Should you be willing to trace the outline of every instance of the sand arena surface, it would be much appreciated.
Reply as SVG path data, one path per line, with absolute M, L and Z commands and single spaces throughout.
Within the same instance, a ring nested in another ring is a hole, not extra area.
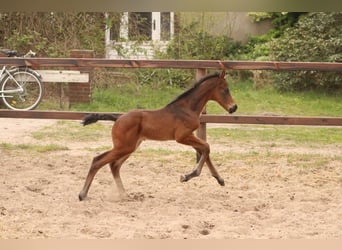
M 0 118 L 0 144 L 7 145 L 0 148 L 0 239 L 66 238 L 157 239 L 171 238 L 176 239 L 192 239 L 203 238 L 208 239 L 261 238 L 309 238 L 342 239 L 342 182 L 341 145 L 329 146 L 325 148 L 288 147 L 267 149 L 273 152 L 266 152 L 264 148 L 253 141 L 248 145 L 235 145 L 231 148 L 211 140 L 212 160 L 226 183 L 225 187 L 219 186 L 214 178 L 210 176 L 208 169 L 204 167 L 201 176 L 186 183 L 179 183 L 180 175 L 190 172 L 195 165 L 192 149 L 172 142 L 144 142 L 138 151 L 122 166 L 121 176 L 131 199 L 123 201 L 119 199 L 115 183 L 107 166 L 101 169 L 95 177 L 86 200 L 81 203 L 78 199 L 78 194 L 82 187 L 92 158 L 111 147 L 110 126 L 108 122 L 108 134 L 91 141 L 74 139 L 34 138 L 33 133 L 52 126 L 60 126 L 55 120 L 37 120 Z M 317 155 L 325 159 L 318 166 L 301 167 L 296 160 L 291 160 L 291 156 L 299 153 L 304 156 Z M 42 153 L 24 148 L 12 149 L 17 145 L 38 145 L 52 143 L 68 147 L 68 150 L 55 150 Z M 261 152 L 255 159 L 250 150 Z M 245 157 L 232 157 L 235 153 Z M 63 133 L 64 126 L 58 132 Z

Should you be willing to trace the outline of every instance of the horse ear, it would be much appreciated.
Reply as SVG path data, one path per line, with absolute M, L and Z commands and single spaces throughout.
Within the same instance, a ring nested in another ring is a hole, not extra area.
M 221 76 L 219 77 L 224 79 L 226 74 L 226 72 L 227 71 L 223 70 L 220 75 Z

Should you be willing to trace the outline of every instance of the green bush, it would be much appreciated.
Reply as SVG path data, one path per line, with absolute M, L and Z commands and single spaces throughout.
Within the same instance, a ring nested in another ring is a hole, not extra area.
M 342 62 L 342 13 L 311 13 L 301 17 L 297 24 L 293 28 L 288 28 L 280 38 L 276 39 L 270 43 L 270 58 L 276 61 L 307 61 L 338 62 Z M 335 72 L 299 71 L 293 72 L 283 72 L 274 74 L 274 82 L 275 86 L 282 90 L 297 90 L 318 89 L 331 90 L 342 89 L 342 78 L 341 73 Z
M 137 69 L 135 72 L 137 79 L 140 84 L 147 84 L 153 87 L 157 88 L 163 86 L 175 86 L 183 88 L 188 87 L 194 77 L 194 70 L 168 69 Z
M 180 28 L 168 45 L 166 52 L 161 52 L 157 54 L 157 57 L 163 59 L 213 60 L 225 60 L 234 59 L 238 53 L 241 53 L 241 44 L 232 40 L 233 39 L 225 35 L 218 36 L 216 35 L 212 35 L 207 32 L 200 29 L 198 23 L 194 22 L 186 26 Z M 156 69 L 151 70 L 145 70 L 137 71 L 137 77 L 141 83 L 155 83 L 157 82 L 180 87 L 186 87 L 193 82 L 195 70 L 189 70 L 171 69 L 167 70 L 163 69 L 160 70 Z
M 243 60 L 251 60 L 262 61 L 266 61 L 270 60 L 269 57 L 269 42 L 272 38 L 270 34 L 268 32 L 267 34 L 256 36 L 250 36 L 247 42 L 243 47 L 242 53 L 238 55 L 238 59 Z
M 210 60 L 216 60 L 231 59 L 235 57 L 241 47 L 241 44 L 232 40 L 233 39 L 225 35 L 217 36 L 209 34 L 208 32 L 201 30 L 197 27 L 197 23 L 193 23 L 181 28 L 179 32 L 177 33 L 168 46 L 167 51 L 162 57 L 172 59 L 187 59 Z
M 254 36 L 250 36 L 246 44 L 243 46 L 242 51 L 243 52 L 238 55 L 238 59 L 247 60 L 266 61 L 272 59 L 269 57 L 270 51 L 270 47 L 269 42 L 273 39 L 278 38 L 282 36 L 286 29 L 290 28 L 296 25 L 300 17 L 305 12 L 249 12 L 249 16 L 253 18 L 255 22 L 259 22 L 265 20 L 271 20 L 272 24 L 272 28 L 268 32 L 264 34 Z
M 93 13 L 55 12 L 36 12 L 32 13 L 26 12 L 5 12 L 0 14 L 0 47 L 17 50 L 20 56 L 31 50 L 37 52 L 37 55 L 41 57 L 47 56 L 52 57 L 69 57 L 71 49 L 85 49 L 94 50 L 96 56 L 103 56 L 104 52 L 104 28 L 103 14 L 94 12 Z

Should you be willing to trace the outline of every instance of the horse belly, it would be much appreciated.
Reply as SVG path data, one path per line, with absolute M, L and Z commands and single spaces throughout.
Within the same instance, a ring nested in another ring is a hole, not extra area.
M 152 112 L 152 113 L 148 112 L 144 117 L 141 124 L 142 131 L 141 132 L 143 137 L 147 139 L 156 140 L 174 140 L 175 134 L 175 130 L 174 121 L 171 117 L 163 116 L 159 116 L 157 112 L 156 113 Z
M 142 136 L 147 139 L 154 140 L 173 140 L 174 138 L 174 128 L 173 130 L 172 126 L 167 126 L 164 124 L 156 123 L 154 124 L 149 124 L 145 126 L 143 126 L 142 132 Z

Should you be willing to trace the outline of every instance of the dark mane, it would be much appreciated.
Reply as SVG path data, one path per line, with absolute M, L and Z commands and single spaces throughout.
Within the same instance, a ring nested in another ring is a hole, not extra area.
M 214 74 L 210 74 L 204 77 L 198 81 L 194 83 L 194 85 L 189 89 L 184 92 L 177 97 L 168 104 L 169 105 L 176 102 L 177 101 L 189 95 L 199 86 L 204 82 L 209 79 L 216 77 L 219 77 L 219 73 L 212 73 Z

